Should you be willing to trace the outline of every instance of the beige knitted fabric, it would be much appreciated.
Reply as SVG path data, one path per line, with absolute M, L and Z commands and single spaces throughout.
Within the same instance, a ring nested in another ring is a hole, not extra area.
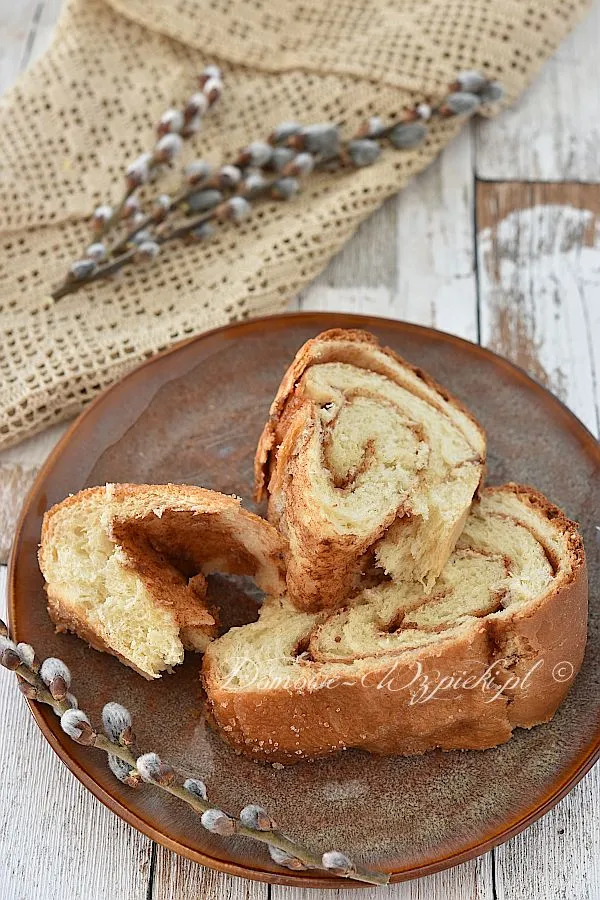
M 6 446 L 76 412 L 92 396 L 140 360 L 185 337 L 241 317 L 276 311 L 322 268 L 367 215 L 433 159 L 461 126 L 458 120 L 435 121 L 426 144 L 415 151 L 386 150 L 378 163 L 361 171 L 310 176 L 298 200 L 262 204 L 242 227 L 224 226 L 214 239 L 202 245 L 170 245 L 151 268 L 128 268 L 115 280 L 96 283 L 48 308 L 45 298 L 90 241 L 87 218 L 96 204 L 120 199 L 124 165 L 153 144 L 153 124 L 167 106 L 180 105 L 196 86 L 195 76 L 207 63 L 217 63 L 224 69 L 225 93 L 198 137 L 186 144 L 183 161 L 201 155 L 214 162 L 228 162 L 242 145 L 264 137 L 281 120 L 338 121 L 350 132 L 368 115 L 377 114 L 390 121 L 407 104 L 425 98 L 440 99 L 459 70 L 474 67 L 501 81 L 513 99 L 585 9 L 585 0 L 279 0 L 67 0 L 52 46 L 3 99 L 0 109 L 0 446 Z M 170 177 L 172 190 L 177 186 L 179 165 Z

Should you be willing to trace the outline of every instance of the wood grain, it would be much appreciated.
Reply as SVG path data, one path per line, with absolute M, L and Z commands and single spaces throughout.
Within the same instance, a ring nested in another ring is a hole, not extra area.
M 468 127 L 457 138 L 429 168 L 418 176 L 396 197 L 390 199 L 371 218 L 361 225 L 356 235 L 330 263 L 326 269 L 300 296 L 300 309 L 332 310 L 380 315 L 435 327 L 471 340 L 477 340 L 477 301 L 474 265 L 472 137 Z
M 63 0 L 37 0 L 36 11 L 28 37 L 28 46 L 29 54 L 24 60 L 24 66 L 32 63 L 45 51 L 51 42 L 55 27 L 63 4 Z
M 396 900 L 460 900 L 493 900 L 494 896 L 492 882 L 491 860 L 493 855 L 489 853 L 471 862 L 429 877 L 379 888 L 368 888 L 359 892 L 351 889 L 322 892 L 321 897 L 333 898 L 340 900 Z M 274 885 L 271 889 L 271 900 L 315 900 L 317 892 L 306 889 L 281 887 Z
M 38 2 L 34 0 L 20 0 L 20 2 L 5 2 L 0 5 L 0 33 L 2 37 L 0 44 L 0 92 L 4 92 L 13 82 L 19 73 L 27 63 L 30 52 L 31 41 L 30 37 L 38 11 Z
M 482 342 L 512 358 L 561 396 L 592 429 L 598 429 L 600 350 L 599 255 L 596 228 L 599 197 L 597 185 L 477 185 L 477 235 L 473 233 L 473 166 L 480 179 L 600 182 L 600 101 L 597 89 L 597 45 L 600 34 L 600 0 L 595 0 L 592 15 L 569 39 L 516 107 L 475 126 L 475 155 L 466 131 L 427 172 L 377 212 L 299 300 L 304 307 L 362 311 L 429 324 L 475 340 L 477 335 L 476 281 L 473 269 L 476 241 Z M 0 735 L 0 860 L 0 900 L 31 900 L 107 898 L 178 900 L 191 897 L 267 898 L 266 886 L 219 875 L 157 847 L 154 874 L 150 879 L 151 843 L 105 810 L 58 762 L 33 724 L 9 674 L 0 671 L 0 701 L 5 715 Z M 552 813 L 495 852 L 495 880 L 492 876 L 492 855 L 421 881 L 370 891 L 311 892 L 273 886 L 272 900 L 354 900 L 360 896 L 368 900 L 464 900 L 535 900 L 597 900 L 600 896 L 599 772 L 597 767 Z M 48 43 L 62 0 L 0 0 L 0 93 Z M 0 455 L 0 552 L 11 540 L 14 515 L 23 493 L 58 435 L 46 433 Z M 0 588 L 6 572 L 0 567 Z
M 2 726 L 0 730 L 0 755 L 2 775 L 0 788 L 0 900 L 90 900 L 94 898 L 126 898 L 130 900 L 146 900 L 151 850 L 151 842 L 112 814 L 90 794 L 58 760 L 36 726 L 16 686 L 14 675 L 0 668 L 0 707 L 2 711 Z M 6 568 L 0 566 L 0 613 L 5 617 Z
M 477 127 L 476 173 L 479 178 L 491 180 L 599 182 L 600 178 L 600 95 L 597 89 L 598 74 L 597 59 L 600 36 L 600 0 L 594 0 L 590 13 L 576 28 L 545 65 L 542 73 L 518 101 L 491 121 L 480 120 Z
M 52 427 L 14 447 L 0 453 L 0 564 L 7 561 L 17 520 L 25 497 L 40 467 L 68 426 L 67 422 Z
M 547 815 L 517 837 L 496 849 L 495 882 L 497 900 L 593 900 L 600 898 L 600 811 L 598 801 L 600 794 L 600 769 L 597 765 L 562 802 Z
M 477 193 L 478 249 L 482 343 L 518 364 L 564 400 L 594 433 L 599 434 L 598 410 L 600 406 L 597 376 L 599 363 L 600 325 L 599 298 L 600 252 L 597 218 L 600 207 L 600 187 L 571 184 L 478 184 Z M 593 800 L 599 796 L 599 774 L 597 766 L 555 809 L 525 832 L 495 850 L 495 887 L 498 900 L 545 898 L 549 900 L 591 900 L 600 896 L 600 806 Z
M 430 326 L 473 341 L 477 341 L 477 300 L 474 258 L 475 242 L 473 216 L 474 194 L 471 126 L 467 125 L 438 159 L 395 198 L 398 205 L 398 225 L 396 237 L 397 280 L 391 317 Z
M 158 846 L 154 873 L 152 893 L 148 900 L 185 900 L 196 897 L 205 900 L 221 900 L 226 897 L 230 900 L 267 900 L 269 893 L 269 885 L 218 873 L 189 860 L 177 856 L 170 851 Z
M 483 344 L 511 359 L 559 396 L 594 433 L 599 434 L 598 368 L 600 360 L 600 338 L 598 306 L 600 290 L 600 230 L 597 222 L 600 209 L 600 185 L 513 184 L 479 184 L 477 188 L 478 254 L 480 285 L 481 340 Z

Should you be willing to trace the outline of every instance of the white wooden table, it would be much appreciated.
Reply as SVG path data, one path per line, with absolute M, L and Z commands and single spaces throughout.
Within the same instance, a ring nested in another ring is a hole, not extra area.
M 600 163 L 600 99 L 598 61 L 600 38 L 600 0 L 590 16 L 571 36 L 519 104 L 494 121 L 472 123 L 430 169 L 371 218 L 322 275 L 294 303 L 301 308 L 364 312 L 430 325 L 487 346 L 520 364 L 566 402 L 596 436 L 600 430 Z M 350 891 L 315 893 L 297 889 L 274 887 L 217 874 L 161 848 L 111 814 L 81 786 L 54 755 L 32 721 L 10 675 L 0 672 L 0 900 L 182 900 L 186 898 L 245 898 L 249 900 L 312 900 L 361 896 Z M 521 835 L 487 855 L 442 874 L 406 884 L 364 891 L 364 900 L 531 900 L 598 900 L 600 896 L 600 772 L 597 766 L 552 812 Z M 30 61 L 48 45 L 62 0 L 0 0 L 0 91 L 6 89 Z M 16 509 L 39 466 L 64 428 L 58 427 L 0 455 L 0 560 L 5 561 Z M 0 603 L 4 605 L 5 568 L 0 566 Z

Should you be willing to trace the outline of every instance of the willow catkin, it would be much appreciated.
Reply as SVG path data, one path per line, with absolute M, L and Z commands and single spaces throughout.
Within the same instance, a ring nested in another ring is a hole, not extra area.
M 199 138 L 192 138 L 182 152 L 184 165 L 198 155 L 196 139 L 209 160 L 220 160 L 285 123 L 309 124 L 331 119 L 351 125 L 378 115 L 387 122 L 405 106 L 442 97 L 458 71 L 478 70 L 503 83 L 513 100 L 588 6 L 586 0 L 531 0 L 527 5 L 513 0 L 459 0 L 449 13 L 446 0 L 401 5 L 390 20 L 377 3 L 311 0 L 273 17 L 241 0 L 204 4 L 201 17 L 193 4 L 162 0 L 72 0 L 65 7 L 51 47 L 5 98 L 0 113 L 0 151 L 6 188 L 0 208 L 2 300 L 0 334 L 0 446 L 6 446 L 67 417 L 127 369 L 171 343 L 236 318 L 281 309 L 287 298 L 314 277 L 370 213 L 429 163 L 456 134 L 461 124 L 453 118 L 432 123 L 427 140 L 402 154 L 386 149 L 375 167 L 365 166 L 348 178 L 322 173 L 276 217 L 249 221 L 233 242 L 227 226 L 207 241 L 172 244 L 164 258 L 170 275 L 165 279 L 162 259 L 148 268 L 131 268 L 120 281 L 97 281 L 56 307 L 46 299 L 86 243 L 87 221 L 93 200 L 117 202 L 122 169 L 150 143 L 154 121 L 189 91 L 197 72 L 219 58 L 227 91 L 212 115 L 206 115 Z M 210 88 L 219 91 L 219 71 L 211 70 L 205 78 L 218 81 Z M 288 154 L 275 153 L 273 165 Z M 319 250 L 307 256 L 304 246 Z

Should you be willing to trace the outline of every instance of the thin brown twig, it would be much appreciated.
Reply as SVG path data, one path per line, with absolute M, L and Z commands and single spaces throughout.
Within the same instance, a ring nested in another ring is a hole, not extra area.
M 80 280 L 68 278 L 51 293 L 52 300 L 57 301 L 89 284 L 110 276 L 135 259 L 138 248 L 131 248 L 103 265 L 98 266 L 87 278 Z M 184 224 L 162 235 L 157 235 L 151 239 L 160 245 L 188 236 L 200 226 L 218 218 L 216 212 L 217 206 L 202 216 Z M 111 254 L 127 247 L 136 235 L 150 224 L 159 224 L 152 213 L 141 222 L 112 249 Z M 184 192 L 177 196 L 169 211 L 181 206 L 192 195 L 213 186 L 208 178 L 206 181 Z M 263 198 L 284 175 L 278 173 L 252 194 L 252 200 Z M 339 154 L 318 160 L 314 168 L 324 169 L 337 161 L 343 164 L 343 147 Z
M 142 231 L 152 225 L 157 224 L 161 221 L 161 211 L 157 210 L 156 212 L 147 214 L 140 222 L 119 240 L 109 251 L 110 257 L 115 257 L 124 251 L 135 237 Z M 167 213 L 170 214 L 184 204 L 194 194 L 207 189 L 211 186 L 210 178 L 203 182 L 181 190 L 176 194 Z
M 119 256 L 98 267 L 85 280 L 67 280 L 52 292 L 52 299 L 56 301 L 76 291 L 81 287 L 110 276 L 135 259 L 138 251 L 135 247 L 127 250 Z M 192 220 L 162 235 L 157 235 L 151 240 L 160 245 L 188 236 L 199 227 L 209 222 L 218 220 L 219 216 L 217 211 L 221 203 L 200 217 Z M 258 199 L 268 193 L 282 176 L 278 175 L 266 181 L 264 185 L 253 193 L 252 199 Z M 193 190 L 185 193 L 189 196 L 203 189 L 199 186 Z M 131 234 L 130 239 L 144 227 L 140 222 L 140 227 Z
M 200 217 L 192 220 L 170 231 L 164 235 L 157 235 L 156 242 L 162 245 L 170 241 L 189 236 L 194 230 L 209 222 L 214 221 L 218 218 L 217 213 L 217 206 Z
M 137 252 L 137 248 L 132 248 L 124 254 L 108 263 L 95 269 L 89 277 L 84 280 L 79 282 L 75 280 L 66 280 L 57 288 L 52 292 L 51 296 L 54 301 L 59 300 L 77 290 L 82 286 L 107 277 L 119 270 L 126 264 L 134 259 Z
M 120 201 L 113 210 L 110 216 L 100 227 L 98 235 L 98 240 L 105 236 L 120 222 L 122 212 L 128 200 L 133 194 L 138 187 L 135 185 L 128 185 Z
M 145 216 L 138 224 L 119 240 L 108 253 L 112 260 L 92 270 L 89 275 L 78 278 L 71 275 L 51 294 L 53 300 L 57 300 L 82 288 L 88 284 L 108 277 L 123 266 L 133 261 L 137 254 L 134 250 L 126 250 L 139 233 L 150 226 L 159 224 L 186 202 L 192 195 L 215 186 L 214 176 L 207 178 L 201 183 L 180 189 L 171 202 L 167 210 L 159 209 Z M 372 132 L 366 132 L 361 129 L 350 139 L 342 142 L 338 150 L 325 157 L 317 158 L 315 168 L 328 170 L 337 165 L 340 170 L 351 165 L 360 166 L 366 163 L 353 162 L 349 147 L 352 141 L 363 140 L 376 142 L 390 138 L 395 146 L 410 148 L 414 143 L 401 144 L 394 140 L 393 133 L 397 128 L 433 118 L 444 118 L 461 114 L 461 108 L 452 109 L 447 102 L 452 98 L 448 97 L 436 104 L 422 103 L 411 109 L 407 108 L 397 120 Z M 160 245 L 181 237 L 186 237 L 201 225 L 219 217 L 215 212 L 219 207 L 220 201 L 210 213 L 185 225 L 180 226 L 163 235 L 153 235 L 151 240 Z M 285 177 L 285 171 L 278 173 L 266 186 L 265 190 L 254 191 L 251 200 L 264 193 L 280 178 Z M 298 148 L 303 146 L 294 143 L 296 136 L 292 136 L 286 145 Z M 471 79 L 475 74 L 480 80 L 484 77 L 474 73 L 465 73 Z M 471 114 L 476 107 L 471 107 L 471 112 L 463 108 L 462 113 Z M 238 161 L 233 164 L 243 169 L 247 167 Z M 450 90 L 457 90 L 458 81 L 450 86 Z M 462 98 L 474 97 L 466 91 Z M 426 115 L 420 111 L 424 105 L 428 111 Z M 123 199 L 120 210 L 128 198 Z M 115 219 L 112 215 L 107 224 Z
M 305 868 L 318 869 L 331 872 L 324 865 L 320 857 L 301 845 L 295 843 L 287 837 L 276 827 L 266 830 L 260 830 L 248 827 L 236 818 L 231 817 L 234 834 L 250 838 L 256 841 L 278 849 L 292 859 L 299 861 Z M 28 695 L 28 699 L 50 706 L 58 717 L 62 717 L 64 713 L 73 708 L 68 699 L 58 700 L 53 696 L 39 674 L 22 662 L 16 668 L 10 667 L 18 676 L 34 688 L 34 692 Z M 130 765 L 132 773 L 137 772 L 137 760 L 130 747 L 123 743 L 111 740 L 103 734 L 94 731 L 82 744 L 101 750 L 109 756 L 115 756 Z M 200 815 L 215 808 L 214 804 L 187 790 L 182 784 L 146 780 L 146 782 L 176 797 L 186 803 Z M 371 884 L 380 885 L 389 883 L 389 875 L 356 866 L 343 876 L 348 879 Z M 8 636 L 8 628 L 0 618 L 0 635 Z
M 158 224 L 163 220 L 161 211 L 157 209 L 156 213 L 149 213 L 133 228 L 122 237 L 109 251 L 110 257 L 115 257 L 124 251 L 135 237 L 142 231 L 153 225 Z M 179 191 L 173 198 L 167 214 L 170 215 L 184 204 L 195 194 L 215 187 L 214 176 L 212 175 L 196 185 L 187 186 Z M 323 168 L 332 163 L 337 159 L 341 162 L 343 158 L 343 148 L 337 156 L 317 161 L 315 168 Z M 411 120 L 407 118 L 393 123 L 384 129 L 377 137 L 386 138 L 398 124 Z M 134 189 L 130 189 L 126 194 L 123 200 L 109 221 L 113 220 L 115 215 L 119 215 L 126 201 Z M 434 107 L 431 113 L 435 114 L 439 111 L 439 107 Z M 100 233 L 104 235 L 109 229 L 107 228 Z M 186 229 L 181 234 L 187 234 Z M 244 167 L 239 166 L 242 172 Z

